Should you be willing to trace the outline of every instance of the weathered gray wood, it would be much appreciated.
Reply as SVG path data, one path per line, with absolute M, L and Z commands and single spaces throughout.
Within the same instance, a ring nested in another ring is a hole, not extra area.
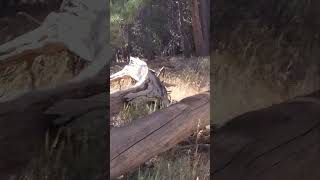
M 110 166 L 111 178 L 114 178 L 135 168 L 152 157 L 171 148 L 178 143 L 183 140 L 196 131 L 198 125 L 202 128 L 209 124 L 209 117 L 210 101 L 209 92 L 208 92 L 189 97 L 184 99 L 177 103 L 166 108 L 139 119 L 135 120 L 130 124 L 123 127 L 111 129 L 110 135 Z
M 143 61 L 138 58 L 130 57 L 130 63 L 127 65 L 120 71 L 110 76 L 110 81 L 116 81 L 123 78 L 129 77 L 137 81 L 137 83 L 128 89 L 124 90 L 117 91 L 110 94 L 110 99 L 111 111 L 110 115 L 112 116 L 118 113 L 123 107 L 124 103 L 134 103 L 138 104 L 150 102 L 155 102 L 160 103 L 164 106 L 169 105 L 168 95 L 166 89 L 154 72 L 148 68 L 147 64 Z
M 22 59 L 24 57 L 33 58 L 38 55 L 58 51 L 62 49 L 67 49 L 84 59 L 92 62 L 108 41 L 109 36 L 108 31 L 108 4 L 106 0 L 70 0 L 67 5 L 63 6 L 60 12 L 53 12 L 49 14 L 40 27 L 0 46 L 0 63 L 4 63 L 10 61 Z
M 320 165 L 320 106 L 319 102 L 320 98 L 320 91 L 306 97 L 294 99 L 288 102 L 279 104 L 260 110 L 244 114 L 234 119 L 219 129 L 215 130 L 213 138 L 214 167 L 212 170 L 214 179 L 225 180 L 231 180 L 235 179 L 242 180 L 281 180 L 285 179 L 296 180 L 306 179 L 311 180 L 316 180 L 320 178 L 320 173 L 319 169 Z
M 68 53 L 61 58 L 68 58 L 72 56 L 77 56 L 82 61 L 86 60 L 92 64 L 89 67 L 81 72 L 79 76 L 70 81 L 78 81 L 93 76 L 107 64 L 110 59 L 111 53 L 111 49 L 108 43 L 109 39 L 108 27 L 109 27 L 108 15 L 109 9 L 109 3 L 105 0 L 69 0 L 64 2 L 58 12 L 51 12 L 42 23 L 39 27 L 16 38 L 4 44 L 0 45 L 0 59 L 1 71 L 6 71 L 9 69 L 8 77 L 16 81 L 7 82 L 6 77 L 1 77 L 0 81 L 5 83 L 1 90 L 4 91 L 0 101 L 5 101 L 10 100 L 21 94 L 40 87 L 55 86 L 61 82 L 63 78 L 57 74 L 58 78 L 52 77 L 53 73 L 48 72 L 48 79 L 45 74 L 43 79 L 48 80 L 53 79 L 52 85 L 47 85 L 51 82 L 37 83 L 43 74 L 40 75 L 34 72 L 39 72 L 42 67 L 34 69 L 39 62 L 39 57 L 45 61 L 52 55 Z M 64 71 L 69 75 L 64 79 L 69 79 L 75 75 Z M 22 81 L 24 73 L 27 74 L 26 81 Z M 14 70 L 15 66 L 19 67 L 18 70 Z M 16 88 L 11 92 L 10 88 Z

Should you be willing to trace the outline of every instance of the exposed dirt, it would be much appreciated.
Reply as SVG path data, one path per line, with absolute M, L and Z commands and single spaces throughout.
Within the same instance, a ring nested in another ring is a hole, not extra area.
M 9 100 L 21 94 L 35 89 L 47 87 L 53 87 L 77 75 L 88 63 L 80 58 L 71 54 L 69 51 L 62 51 L 49 55 L 40 55 L 33 59 L 21 59 L 17 62 L 4 64 L 0 64 L 0 81 L 1 85 L 0 90 L 0 102 Z M 0 44 L 3 44 L 23 34 L 33 30 L 39 26 L 45 19 L 50 12 L 59 10 L 61 0 L 51 0 L 44 3 L 26 4 L 12 6 L 8 6 L 0 12 Z

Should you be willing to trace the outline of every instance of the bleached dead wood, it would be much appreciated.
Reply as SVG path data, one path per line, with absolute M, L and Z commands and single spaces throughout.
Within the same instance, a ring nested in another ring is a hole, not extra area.
M 0 46 L 0 63 L 4 63 L 16 60 L 23 60 L 32 59 L 40 54 L 45 54 L 59 51 L 63 49 L 66 49 L 86 60 L 90 61 L 94 61 L 107 42 L 109 37 L 108 32 L 108 5 L 106 0 L 69 0 L 67 4 L 61 5 L 61 12 L 54 12 L 50 13 L 41 25 L 36 29 L 12 40 Z
M 128 89 L 115 92 L 110 94 L 111 116 L 119 112 L 123 106 L 124 103 L 142 103 L 153 102 L 162 103 L 165 107 L 169 102 L 167 92 L 165 87 L 164 87 L 159 79 L 153 71 L 149 69 L 146 63 L 138 58 L 130 57 L 130 63 L 127 65 L 120 71 L 110 76 L 110 80 L 111 82 L 128 77 L 132 78 L 136 81 L 135 85 Z
M 111 129 L 110 136 L 110 174 L 111 172 L 110 179 L 114 178 L 135 168 L 149 159 L 154 156 L 171 148 L 178 143 L 186 138 L 198 129 L 196 127 L 203 128 L 209 124 L 210 98 L 209 92 L 200 94 L 186 98 L 177 103 L 166 108 L 134 121 L 130 125 Z
M 3 66 L 10 65 L 11 63 L 21 65 L 22 68 L 26 62 L 27 66 L 26 69 L 22 69 L 30 74 L 32 80 L 31 85 L 34 86 L 35 79 L 39 79 L 41 77 L 34 77 L 33 67 L 37 65 L 34 63 L 37 57 L 50 57 L 50 54 L 59 54 L 60 51 L 67 51 L 71 56 L 75 55 L 81 57 L 78 59 L 89 61 L 90 65 L 80 73 L 80 75 L 70 80 L 71 81 L 80 81 L 87 78 L 92 77 L 100 71 L 109 61 L 111 54 L 111 49 L 108 43 L 109 36 L 108 31 L 108 17 L 109 5 L 106 0 L 69 0 L 63 2 L 59 11 L 57 12 L 51 12 L 41 24 L 39 27 L 16 38 L 4 44 L 0 45 L 0 64 Z M 19 95 L 31 90 L 29 89 L 23 89 L 21 90 L 15 90 L 12 96 L 6 94 L 3 101 L 7 101 Z M 51 87 L 59 83 L 53 83 Z M 45 60 L 49 58 L 42 58 Z

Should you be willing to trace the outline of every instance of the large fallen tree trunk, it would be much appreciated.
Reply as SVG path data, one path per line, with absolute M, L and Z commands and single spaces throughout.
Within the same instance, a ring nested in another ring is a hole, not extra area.
M 221 180 L 232 180 L 236 179 L 241 180 L 281 180 L 285 179 L 296 180 L 308 179 L 309 180 L 317 180 L 320 176 L 320 113 L 320 91 L 305 97 L 300 97 L 284 103 L 279 104 L 260 110 L 244 114 L 234 119 L 214 132 L 213 141 L 214 167 L 212 170 L 214 179 Z
M 178 143 L 186 138 L 198 129 L 196 127 L 202 128 L 209 124 L 210 99 L 208 92 L 186 98 L 175 104 L 140 119 L 134 120 L 130 125 L 111 129 L 110 136 L 110 175 L 111 179 L 116 177 L 131 170 L 154 156 L 171 148 Z
M 124 90 L 117 91 L 113 93 L 111 93 L 110 98 L 111 111 L 110 115 L 112 116 L 118 113 L 122 108 L 125 103 L 133 103 L 138 104 L 150 102 L 155 102 L 164 106 L 166 106 L 169 104 L 168 95 L 166 89 L 161 82 L 157 76 L 153 71 L 149 69 L 146 63 L 138 58 L 130 57 L 130 63 L 123 68 L 122 70 L 110 76 L 110 80 L 111 82 L 123 79 L 128 77 L 133 79 L 137 82 L 134 86 L 128 89 Z

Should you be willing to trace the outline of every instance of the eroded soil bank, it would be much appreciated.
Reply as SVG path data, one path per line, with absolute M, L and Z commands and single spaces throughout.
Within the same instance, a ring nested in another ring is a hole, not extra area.
M 0 102 L 6 101 L 16 97 L 24 93 L 40 88 L 46 88 L 53 87 L 77 75 L 88 63 L 80 58 L 67 51 L 62 51 L 52 54 L 40 55 L 33 59 L 19 59 L 18 61 L 6 63 L 0 63 Z M 33 30 L 37 28 L 50 12 L 58 10 L 61 4 L 61 0 L 51 0 L 44 2 L 40 1 L 30 2 L 29 3 L 17 1 L 12 4 L 1 4 L 0 8 L 2 8 L 0 15 L 0 43 L 1 45 L 17 37 Z

